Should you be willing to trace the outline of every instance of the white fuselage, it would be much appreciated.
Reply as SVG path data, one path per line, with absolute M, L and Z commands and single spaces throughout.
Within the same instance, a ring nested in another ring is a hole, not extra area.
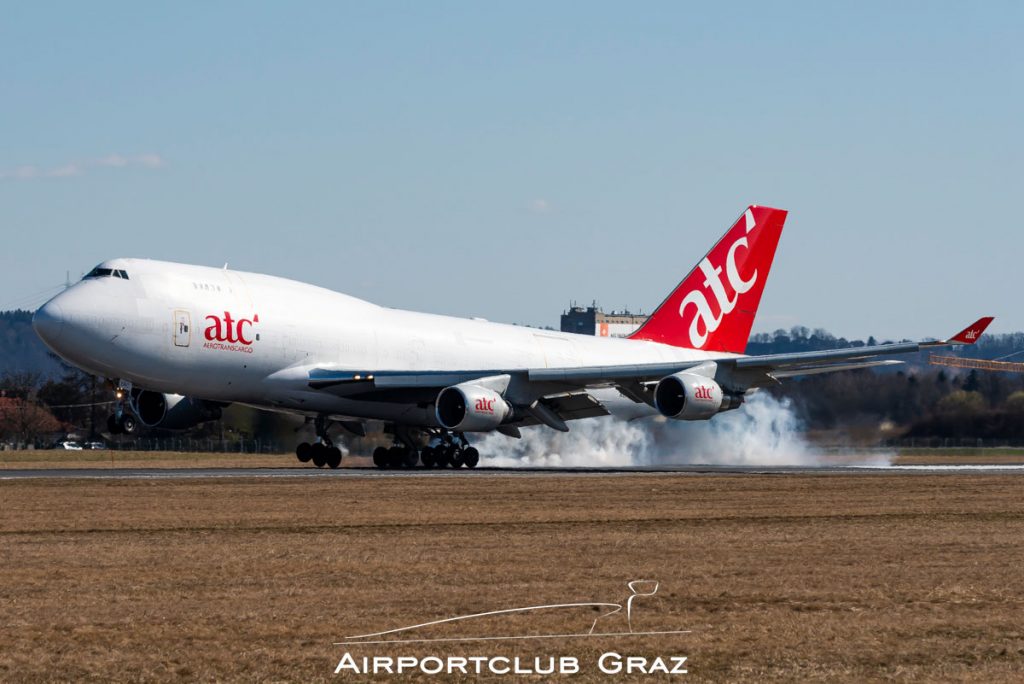
M 44 341 L 67 361 L 94 374 L 128 381 L 144 389 L 299 413 L 388 420 L 413 425 L 436 425 L 432 406 L 349 399 L 307 386 L 310 369 L 354 370 L 363 372 L 508 370 L 689 361 L 709 358 L 709 353 L 650 342 L 578 335 L 489 322 L 386 308 L 316 286 L 266 275 L 140 259 L 115 259 L 100 265 L 128 276 L 85 278 L 44 305 L 36 315 L 36 327 Z

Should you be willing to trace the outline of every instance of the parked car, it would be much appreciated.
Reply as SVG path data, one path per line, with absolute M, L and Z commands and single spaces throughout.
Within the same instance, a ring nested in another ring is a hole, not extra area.
M 85 443 L 84 448 L 90 450 L 103 450 L 108 449 L 108 445 L 101 441 L 93 441 Z
M 76 442 L 72 441 L 63 441 L 57 443 L 53 448 L 60 450 L 81 450 L 84 448 Z

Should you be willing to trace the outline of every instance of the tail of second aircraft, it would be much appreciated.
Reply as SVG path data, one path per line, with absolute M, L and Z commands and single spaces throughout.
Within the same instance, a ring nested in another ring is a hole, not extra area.
M 785 210 L 751 205 L 728 231 L 634 334 L 630 338 L 707 351 L 740 353 L 744 352 L 787 214 Z

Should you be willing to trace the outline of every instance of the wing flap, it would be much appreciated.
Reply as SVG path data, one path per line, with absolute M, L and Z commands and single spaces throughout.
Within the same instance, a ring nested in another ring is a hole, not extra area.
M 574 420 L 580 418 L 609 415 L 609 413 L 597 399 L 585 392 L 576 392 L 544 397 L 543 402 L 565 420 Z
M 799 366 L 788 367 L 780 370 L 773 371 L 771 375 L 776 378 L 794 377 L 798 376 L 829 373 L 833 372 L 899 365 L 904 365 L 904 361 L 894 360 L 868 360 L 857 362 Z

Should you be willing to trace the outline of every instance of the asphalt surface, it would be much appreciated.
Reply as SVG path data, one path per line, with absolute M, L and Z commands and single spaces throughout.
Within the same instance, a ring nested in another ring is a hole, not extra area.
M 51 479 L 196 479 L 219 478 L 343 478 L 532 477 L 559 476 L 615 477 L 642 475 L 684 476 L 719 475 L 825 475 L 836 476 L 970 474 L 1024 475 L 1024 465 L 978 465 L 831 466 L 740 466 L 700 465 L 611 468 L 492 468 L 428 470 L 423 468 L 390 470 L 351 467 L 334 470 L 300 466 L 276 468 L 93 468 L 67 469 L 22 469 L 0 470 L 0 480 Z

